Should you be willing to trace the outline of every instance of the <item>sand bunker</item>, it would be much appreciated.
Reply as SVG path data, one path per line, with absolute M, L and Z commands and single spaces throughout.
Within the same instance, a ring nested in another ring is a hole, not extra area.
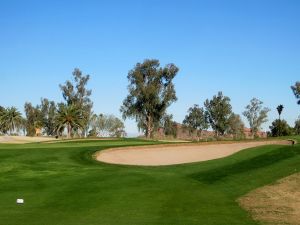
M 246 142 L 224 143 L 215 144 L 217 143 L 189 144 L 163 145 L 149 146 L 138 147 L 118 148 L 101 151 L 95 154 L 98 161 L 114 164 L 132 165 L 149 166 L 156 166 L 180 164 L 204 161 L 226 157 L 244 149 L 266 145 L 291 145 L 292 141 L 280 141 L 258 141 Z
M 36 142 L 40 142 L 47 141 L 55 140 L 54 138 L 48 137 L 35 137 L 17 136 L 0 136 L 0 143 L 5 143 L 20 144 Z

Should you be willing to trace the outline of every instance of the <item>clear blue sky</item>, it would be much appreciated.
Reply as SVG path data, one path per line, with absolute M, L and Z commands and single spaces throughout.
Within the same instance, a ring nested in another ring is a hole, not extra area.
M 72 70 L 77 67 L 92 77 L 89 87 L 93 89 L 94 112 L 120 115 L 119 108 L 126 95 L 127 73 L 136 63 L 148 58 L 160 59 L 162 65 L 173 62 L 181 69 L 175 81 L 179 100 L 169 110 L 180 123 L 189 107 L 195 103 L 201 104 L 208 98 L 220 91 L 231 98 L 234 111 L 240 114 L 253 96 L 260 98 L 273 111 L 268 115 L 271 121 L 277 117 L 276 106 L 282 103 L 285 107 L 283 116 L 291 125 L 300 113 L 300 109 L 289 87 L 300 79 L 300 1 L 284 0 L 210 0 L 202 1 L 176 0 L 98 1 L 80 0 L 22 1 L 9 0 L 0 2 L 0 26 L 1 30 L 0 41 L 0 105 L 18 107 L 21 111 L 26 100 L 37 104 L 42 96 L 57 101 L 62 100 L 58 85 L 71 77 Z M 126 121 L 127 133 L 136 133 L 136 124 L 132 121 Z

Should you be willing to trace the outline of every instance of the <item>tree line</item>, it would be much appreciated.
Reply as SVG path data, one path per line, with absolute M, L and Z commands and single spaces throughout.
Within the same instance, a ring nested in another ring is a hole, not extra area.
M 56 103 L 46 98 L 42 98 L 40 104 L 33 106 L 29 101 L 24 104 L 25 117 L 14 107 L 5 108 L 0 106 L 0 134 L 7 134 L 12 135 L 21 131 L 28 136 L 35 136 L 39 131 L 41 135 L 54 136 L 61 136 L 66 133 L 67 138 L 78 137 L 95 137 L 104 136 L 121 137 L 126 135 L 124 124 L 122 120 L 112 115 L 95 114 L 92 110 L 93 108 L 93 103 L 91 99 L 92 90 L 87 89 L 87 85 L 90 79 L 90 75 L 83 75 L 79 69 L 75 69 L 72 75 L 73 79 L 67 81 L 59 86 L 63 96 L 64 102 Z M 175 122 L 172 115 L 167 113 L 167 110 L 177 99 L 174 80 L 180 69 L 174 64 L 171 63 L 161 68 L 159 60 L 155 60 L 146 59 L 141 63 L 137 63 L 133 69 L 129 71 L 127 76 L 128 82 L 128 93 L 121 106 L 120 111 L 124 120 L 128 118 L 134 119 L 137 123 L 138 129 L 148 138 L 152 138 L 157 129 L 162 127 L 166 135 L 171 135 L 176 136 L 176 131 L 174 128 Z M 196 104 L 189 108 L 185 117 L 182 123 L 185 129 L 194 134 L 200 139 L 204 130 L 211 128 L 214 132 L 216 137 L 227 135 L 231 135 L 236 138 L 242 138 L 244 134 L 244 130 L 245 126 L 240 115 L 234 113 L 230 102 L 230 98 L 219 92 L 211 99 L 207 99 L 202 106 Z M 242 114 L 247 119 L 253 138 L 260 131 L 262 124 L 268 121 L 268 113 L 270 109 L 263 106 L 263 102 L 254 97 L 247 106 Z M 295 123 L 295 127 L 291 128 L 281 117 L 284 107 L 283 105 L 278 105 L 277 110 L 279 115 L 278 119 L 271 123 L 269 136 L 280 136 L 294 134 L 300 134 L 300 117 Z M 291 88 L 300 105 L 300 82 L 296 82 Z
M 128 118 L 135 119 L 138 125 L 139 130 L 143 132 L 147 138 L 151 138 L 159 127 L 163 127 L 165 134 L 177 135 L 174 126 L 176 122 L 172 120 L 173 116 L 167 114 L 167 108 L 177 100 L 174 82 L 173 81 L 180 69 L 174 64 L 169 64 L 162 68 L 158 60 L 151 60 L 147 59 L 142 63 L 137 63 L 135 67 L 129 72 L 127 77 L 129 82 L 128 89 L 128 95 L 123 102 L 121 109 L 124 119 Z M 204 130 L 211 128 L 217 137 L 229 134 L 235 137 L 241 137 L 244 133 L 244 124 L 241 119 L 240 115 L 233 113 L 229 97 L 225 96 L 220 92 L 211 99 L 207 99 L 204 103 L 202 108 L 197 104 L 189 108 L 183 124 L 190 132 L 194 132 L 200 138 Z M 245 108 L 243 115 L 248 121 L 252 136 L 255 137 L 260 130 L 263 123 L 267 122 L 269 108 L 263 106 L 263 102 L 254 97 Z M 270 135 L 277 136 L 288 135 L 293 133 L 299 134 L 299 120 L 295 121 L 295 129 L 288 127 L 286 121 L 280 119 L 272 123 Z M 300 99 L 300 83 L 298 82 L 292 89 L 296 97 Z M 278 111 L 280 116 L 283 109 L 281 105 Z
M 98 116 L 92 112 L 93 104 L 90 97 L 93 91 L 87 89 L 87 85 L 90 79 L 90 75 L 83 75 L 81 71 L 76 68 L 72 74 L 72 81 L 68 80 L 63 84 L 59 86 L 63 96 L 64 102 L 56 103 L 45 98 L 42 98 L 40 104 L 34 106 L 29 101 L 24 104 L 25 118 L 23 118 L 21 113 L 14 107 L 7 107 L 9 108 L 0 107 L 0 132 L 3 134 L 8 134 L 12 135 L 21 131 L 28 136 L 42 135 L 53 136 L 63 136 L 65 130 L 67 138 L 76 137 L 88 137 L 86 136 L 96 137 L 103 136 L 103 134 L 97 131 L 108 131 L 107 135 L 115 137 L 120 137 L 125 135 L 124 126 L 123 122 L 119 119 L 111 115 L 106 115 Z M 102 123 L 98 123 L 100 119 Z
M 204 103 L 204 108 L 198 106 L 200 105 L 195 105 L 188 110 L 188 115 L 184 118 L 183 124 L 188 128 L 190 132 L 196 132 L 198 139 L 201 138 L 203 130 L 207 130 L 210 126 L 214 132 L 216 137 L 227 135 L 232 135 L 234 138 L 239 139 L 243 138 L 244 136 L 245 125 L 241 119 L 240 115 L 236 114 L 232 111 L 232 107 L 230 103 L 230 97 L 224 96 L 222 92 L 220 92 L 211 99 L 207 99 Z M 248 120 L 253 138 L 259 131 L 262 124 L 267 121 L 267 114 L 269 110 L 268 108 L 263 108 L 263 102 L 255 98 L 253 98 L 247 106 L 243 114 Z

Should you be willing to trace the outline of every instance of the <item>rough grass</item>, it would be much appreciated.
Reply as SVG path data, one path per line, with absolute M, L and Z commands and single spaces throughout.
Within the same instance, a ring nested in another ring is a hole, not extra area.
M 262 187 L 251 192 L 239 199 L 239 202 L 241 206 L 251 213 L 252 217 L 258 221 L 265 223 L 263 224 L 278 225 L 286 224 L 295 225 L 300 225 L 300 192 L 299 188 L 300 180 L 300 173 L 297 173 L 280 180 L 274 184 Z
M 0 145 L 0 225 L 74 225 L 85 224 L 89 225 L 142 224 L 179 224 L 232 225 L 257 224 L 238 204 L 237 199 L 254 189 L 272 183 L 281 178 L 288 176 L 300 170 L 300 145 L 290 146 L 265 146 L 242 151 L 230 157 L 206 162 L 162 167 L 142 167 L 111 165 L 94 161 L 91 155 L 98 150 L 114 147 L 150 144 L 154 143 L 141 140 L 129 139 L 125 140 L 95 141 L 78 141 L 48 144 L 42 143 L 19 145 Z M 16 198 L 25 198 L 25 205 L 16 205 Z

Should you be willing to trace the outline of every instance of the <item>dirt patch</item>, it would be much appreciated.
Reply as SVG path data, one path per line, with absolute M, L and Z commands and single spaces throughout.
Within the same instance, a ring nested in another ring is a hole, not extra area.
M 104 162 L 114 164 L 149 166 L 153 166 L 170 165 L 204 161 L 226 157 L 244 149 L 260 146 L 276 144 L 279 145 L 289 145 L 293 143 L 290 141 L 277 141 L 257 141 L 245 142 L 223 143 L 213 143 L 191 144 L 162 145 L 138 147 L 118 148 L 101 151 L 95 154 L 96 160 Z
M 281 225 L 285 224 L 294 225 L 300 225 L 300 173 L 296 174 L 288 177 L 277 182 L 276 184 L 263 187 L 251 192 L 239 200 L 240 205 L 245 209 L 250 212 L 252 216 L 255 220 L 260 221 L 267 224 L 274 225 Z

